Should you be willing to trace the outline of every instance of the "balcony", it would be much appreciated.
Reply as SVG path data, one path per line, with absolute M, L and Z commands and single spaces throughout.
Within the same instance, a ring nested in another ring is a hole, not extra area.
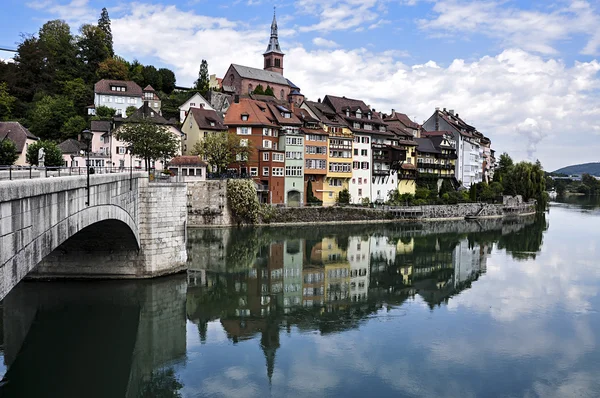
M 372 170 L 373 176 L 385 176 L 389 175 L 390 170 L 388 169 L 374 169 Z
M 373 160 L 376 161 L 390 161 L 390 157 L 387 153 L 379 154 L 375 154 L 374 152 L 373 156 Z
M 352 149 L 352 145 L 347 145 L 333 144 L 329 144 L 329 148 L 332 149 L 338 149 L 351 151 Z

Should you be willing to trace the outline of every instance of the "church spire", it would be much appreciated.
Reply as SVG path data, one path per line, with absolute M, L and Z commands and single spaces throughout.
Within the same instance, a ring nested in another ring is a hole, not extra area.
M 265 55 L 273 52 L 276 53 L 283 54 L 280 47 L 278 40 L 278 27 L 276 19 L 276 12 L 274 6 L 274 11 L 273 18 L 271 26 L 271 33 L 269 43 Z
M 283 60 L 284 54 L 281 50 L 278 39 L 278 28 L 276 18 L 275 7 L 271 27 L 271 33 L 269 43 L 267 47 L 266 51 L 263 55 L 264 59 L 264 70 L 275 72 L 282 75 L 283 73 Z

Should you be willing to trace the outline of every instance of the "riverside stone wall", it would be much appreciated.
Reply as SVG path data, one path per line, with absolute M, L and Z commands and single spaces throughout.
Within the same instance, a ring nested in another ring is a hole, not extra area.
M 226 226 L 233 225 L 233 221 L 230 209 L 227 202 L 226 188 L 227 184 L 226 180 L 200 181 L 187 184 L 187 209 L 189 226 Z

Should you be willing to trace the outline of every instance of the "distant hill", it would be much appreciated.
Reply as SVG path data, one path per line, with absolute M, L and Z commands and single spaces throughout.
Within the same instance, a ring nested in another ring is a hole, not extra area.
M 586 173 L 592 175 L 596 176 L 600 176 L 600 161 L 595 163 L 588 163 L 568 166 L 554 171 L 554 173 L 559 173 L 569 175 L 581 175 Z

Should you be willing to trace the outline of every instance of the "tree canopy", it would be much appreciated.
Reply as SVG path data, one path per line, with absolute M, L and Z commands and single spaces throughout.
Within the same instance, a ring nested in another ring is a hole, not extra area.
M 200 92 L 201 95 L 205 96 L 209 89 L 210 82 L 209 78 L 208 65 L 207 61 L 203 59 L 200 66 L 198 78 L 194 85 L 194 89 Z
M 17 151 L 15 143 L 11 140 L 6 138 L 0 141 L 0 165 L 2 166 L 13 165 L 16 160 L 18 159 L 19 155 Z
M 180 150 L 180 139 L 173 134 L 167 127 L 155 124 L 145 119 L 134 122 L 126 123 L 119 128 L 115 135 L 117 139 L 124 142 L 130 149 L 132 154 L 145 160 L 146 171 L 150 168 L 150 162 L 153 160 L 163 160 L 167 161 L 178 154 Z
M 215 167 L 219 174 L 223 173 L 231 163 L 234 163 L 238 158 L 247 159 L 253 149 L 246 145 L 242 145 L 240 141 L 235 134 L 227 132 L 212 133 L 195 144 L 192 153 L 206 158 L 209 165 Z
M 38 153 L 40 148 L 44 147 L 45 157 L 45 167 L 59 167 L 64 165 L 64 161 L 62 156 L 62 152 L 58 146 L 54 142 L 50 141 L 41 141 L 41 140 L 29 145 L 26 154 L 26 159 L 29 164 L 33 166 L 38 166 Z

